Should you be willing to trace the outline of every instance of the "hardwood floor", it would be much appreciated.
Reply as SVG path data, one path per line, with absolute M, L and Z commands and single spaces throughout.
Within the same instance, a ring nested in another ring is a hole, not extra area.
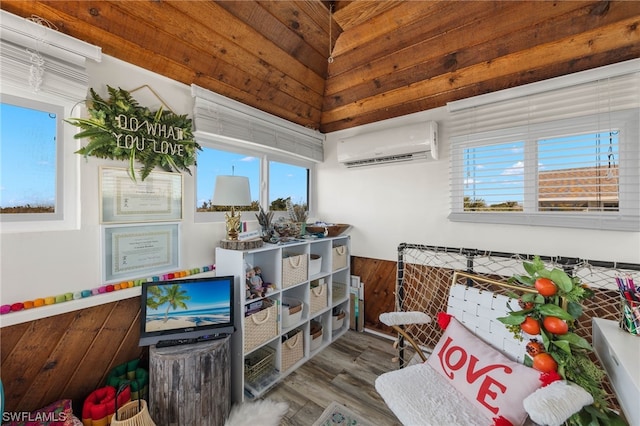
M 263 397 L 275 401 L 286 401 L 289 405 L 289 410 L 281 424 L 285 426 L 311 426 L 331 402 L 335 401 L 358 413 L 373 424 L 380 426 L 401 425 L 375 390 L 374 381 L 377 376 L 395 367 L 392 359 L 395 354 L 391 340 L 368 333 L 349 331 L 344 335 L 288 376 Z

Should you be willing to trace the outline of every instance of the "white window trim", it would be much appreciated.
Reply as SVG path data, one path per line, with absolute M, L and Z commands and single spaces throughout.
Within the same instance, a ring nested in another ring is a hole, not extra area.
M 80 229 L 80 164 L 81 156 L 75 153 L 80 147 L 80 142 L 73 137 L 77 130 L 63 121 L 58 130 L 58 153 L 63 156 L 58 162 L 57 168 L 62 163 L 62 169 L 56 171 L 58 177 L 61 177 L 62 181 L 58 186 L 63 186 L 62 197 L 56 194 L 58 212 L 55 216 L 46 214 L 42 215 L 18 214 L 12 216 L 4 215 L 0 222 L 0 233 L 38 232 Z M 36 96 L 32 93 L 3 87 L 0 92 L 12 96 L 58 106 L 63 109 L 64 118 L 74 116 L 79 116 L 84 109 L 81 104 L 72 105 L 68 102 L 63 102 L 58 98 L 51 96 L 45 96 L 41 93 Z
M 319 132 L 288 121 L 192 84 L 191 89 L 194 99 L 194 137 L 201 146 L 255 156 L 261 159 L 260 202 L 264 210 L 268 210 L 268 180 L 269 176 L 268 161 L 276 161 L 310 169 L 308 202 L 309 216 L 315 211 L 316 163 L 324 161 L 324 135 Z M 211 222 L 224 222 L 224 212 L 195 212 L 194 220 L 196 223 Z M 285 215 L 281 212 L 274 212 L 274 219 Z M 242 217 L 247 220 L 255 220 L 255 215 L 251 214 L 250 218 Z
M 230 142 L 225 140 L 216 135 L 194 132 L 195 138 L 202 147 L 213 149 L 222 150 L 255 157 L 260 160 L 260 168 L 261 172 L 259 201 L 265 211 L 269 211 L 268 199 L 269 177 L 269 161 L 275 161 L 293 165 L 309 169 L 309 197 L 308 201 L 309 217 L 313 216 L 315 209 L 316 167 L 315 162 L 301 159 L 295 156 L 290 156 L 264 148 L 261 149 L 255 146 L 248 148 L 236 141 Z M 200 223 L 225 222 L 225 212 L 199 212 L 195 208 L 194 223 Z M 255 216 L 256 211 L 242 211 L 242 221 L 253 221 L 257 220 Z M 286 217 L 286 212 L 282 212 L 274 211 L 274 220 L 280 217 Z M 195 167 L 194 176 L 194 181 L 197 182 L 197 174 L 199 171 L 199 167 Z M 194 185 L 194 191 L 197 191 L 197 185 Z M 197 194 L 193 196 L 197 199 Z
M 64 112 L 63 119 L 74 116 L 81 116 L 84 111 L 83 105 L 88 87 L 88 77 L 85 70 L 86 60 L 100 61 L 102 53 L 99 47 L 86 43 L 50 28 L 4 11 L 0 9 L 0 43 L 2 47 L 0 74 L 0 94 L 61 106 Z M 80 142 L 72 137 L 80 130 L 63 122 L 59 132 L 62 136 L 56 142 L 62 145 L 63 169 L 56 172 L 62 177 L 63 195 L 60 201 L 62 208 L 62 220 L 29 220 L 17 221 L 13 218 L 9 222 L 1 221 L 0 232 L 7 233 L 53 231 L 80 229 L 80 156 L 74 152 L 80 148 Z M 43 55 L 45 62 L 41 70 L 44 74 L 40 85 L 29 80 L 32 63 L 28 60 L 30 52 Z M 48 61 L 58 62 L 54 68 L 49 67 Z
M 537 204 L 525 199 L 525 212 L 463 212 L 463 159 L 459 157 L 460 144 L 483 146 L 487 143 L 511 142 L 525 139 L 525 155 L 535 155 L 535 141 L 549 135 L 557 137 L 559 128 L 565 135 L 574 131 L 578 133 L 603 131 L 599 124 L 621 128 L 620 143 L 620 187 L 640 188 L 640 178 L 637 173 L 640 168 L 640 113 L 637 89 L 638 85 L 637 76 L 628 89 L 628 93 L 616 109 L 611 110 L 606 97 L 598 98 L 594 108 L 599 114 L 583 116 L 572 116 L 570 110 L 564 119 L 542 122 L 533 122 L 508 128 L 495 126 L 490 122 L 476 121 L 480 127 L 485 127 L 487 131 L 473 132 L 473 108 L 488 106 L 494 115 L 490 117 L 499 119 L 500 114 L 509 114 L 509 100 L 518 103 L 525 96 L 549 93 L 554 90 L 571 89 L 581 84 L 634 74 L 640 72 L 640 59 L 629 61 L 579 73 L 451 103 L 447 107 L 454 114 L 468 114 L 463 126 L 452 129 L 451 146 L 451 181 L 452 187 L 450 220 L 462 222 L 564 227 L 624 231 L 640 231 L 640 196 L 629 191 L 620 194 L 620 210 L 616 213 L 582 212 L 578 213 L 562 212 L 537 212 Z M 519 120 L 527 118 L 520 113 Z M 525 175 L 532 171 L 525 169 Z

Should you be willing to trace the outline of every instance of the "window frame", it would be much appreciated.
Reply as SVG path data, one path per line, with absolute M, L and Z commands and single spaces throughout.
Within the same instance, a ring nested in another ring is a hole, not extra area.
M 269 211 L 269 203 L 268 199 L 269 189 L 269 161 L 275 161 L 309 169 L 308 184 L 308 203 L 309 217 L 311 217 L 314 210 L 315 212 L 316 163 L 310 160 L 305 160 L 293 155 L 289 155 L 267 149 L 253 148 L 248 148 L 241 144 L 229 143 L 215 137 L 211 138 L 204 138 L 196 136 L 198 143 L 204 148 L 226 151 L 242 155 L 252 156 L 258 158 L 260 162 L 259 203 L 265 211 Z M 217 223 L 225 221 L 225 212 L 201 212 L 197 211 L 197 206 L 194 206 L 194 223 Z M 194 174 L 194 200 L 197 200 L 197 176 L 200 166 L 196 166 Z M 273 219 L 276 220 L 281 217 L 286 217 L 286 212 L 282 211 L 274 211 Z M 249 217 L 244 217 L 244 221 L 252 221 L 257 220 L 252 213 Z M 243 214 L 259 212 L 257 211 L 242 211 Z
M 457 222 L 526 225 L 628 231 L 640 231 L 640 200 L 633 198 L 632 191 L 626 188 L 640 188 L 640 179 L 637 171 L 640 166 L 640 150 L 633 142 L 640 140 L 639 118 L 640 108 L 635 108 L 532 124 L 474 134 L 453 137 L 451 145 L 452 176 L 451 183 L 451 209 L 449 220 Z M 608 129 L 619 129 L 619 212 L 570 212 L 538 211 L 537 174 L 537 140 L 580 134 L 608 131 Z M 463 199 L 464 195 L 464 148 L 517 141 L 524 140 L 525 145 L 524 166 L 524 194 L 523 211 L 493 212 L 464 211 Z M 459 146 L 464 140 L 464 147 Z
M 72 103 L 69 99 L 59 96 L 42 92 L 36 92 L 3 85 L 0 91 L 2 102 L 32 108 L 42 106 L 50 107 L 58 113 L 58 122 L 56 140 L 56 213 L 23 213 L 0 215 L 0 233 L 35 232 L 79 229 L 79 194 L 80 158 L 75 152 L 80 148 L 80 142 L 74 139 L 75 129 L 66 124 L 65 120 L 73 115 L 82 113 L 82 104 Z

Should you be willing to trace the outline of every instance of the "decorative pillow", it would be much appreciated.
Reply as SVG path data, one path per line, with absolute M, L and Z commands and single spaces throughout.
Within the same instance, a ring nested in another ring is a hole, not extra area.
M 531 419 L 537 424 L 553 426 L 560 426 L 571 416 L 581 410 L 584 406 L 592 404 L 594 401 L 592 395 L 583 388 L 574 383 L 561 380 L 553 382 L 549 385 L 537 390 L 526 398 L 524 399 L 523 404 Z
M 68 399 L 64 399 L 55 402 L 47 406 L 29 413 L 24 412 L 4 413 L 3 418 L 9 418 L 12 420 L 8 423 L 3 423 L 3 426 L 72 426 L 74 423 L 74 419 L 72 407 L 72 401 Z
M 427 362 L 430 366 L 444 377 L 489 419 L 488 424 L 495 418 L 503 417 L 514 425 L 522 425 L 528 416 L 523 406 L 523 400 L 541 386 L 540 373 L 534 369 L 512 361 L 477 337 L 452 317 L 444 333 Z

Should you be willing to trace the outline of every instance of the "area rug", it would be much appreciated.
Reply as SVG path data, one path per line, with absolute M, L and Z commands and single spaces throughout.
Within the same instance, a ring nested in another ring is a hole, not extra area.
M 285 402 L 277 402 L 266 399 L 249 402 L 234 405 L 224 426 L 279 426 L 282 418 L 288 411 L 288 404 Z
M 334 401 L 327 407 L 318 419 L 312 426 L 374 426 L 373 424 L 367 421 L 357 414 L 346 407 Z

